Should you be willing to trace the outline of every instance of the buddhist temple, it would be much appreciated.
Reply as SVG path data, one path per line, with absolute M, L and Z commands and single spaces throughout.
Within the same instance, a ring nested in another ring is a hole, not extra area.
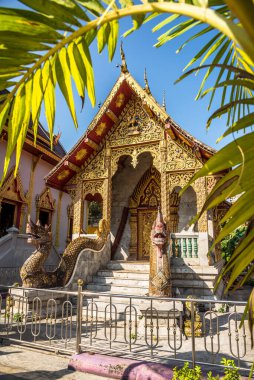
M 73 147 L 50 172 L 46 177 L 46 185 L 70 194 L 72 200 L 70 222 L 72 228 L 72 238 L 93 234 L 98 226 L 98 221 L 102 218 L 106 219 L 110 225 L 111 241 L 111 260 L 123 260 L 129 262 L 147 263 L 149 259 L 151 229 L 159 206 L 164 218 L 170 243 L 168 250 L 173 266 L 181 263 L 195 268 L 214 264 L 220 260 L 219 248 L 208 258 L 207 253 L 217 230 L 217 223 L 223 210 L 216 209 L 209 213 L 204 213 L 195 225 L 189 225 L 190 220 L 201 210 L 207 195 L 212 189 L 218 178 L 214 176 L 199 179 L 180 197 L 179 192 L 188 182 L 195 172 L 214 154 L 215 150 L 204 144 L 192 136 L 175 123 L 165 110 L 165 103 L 161 106 L 152 96 L 146 76 L 144 88 L 137 82 L 128 70 L 123 50 L 120 76 L 85 133 Z

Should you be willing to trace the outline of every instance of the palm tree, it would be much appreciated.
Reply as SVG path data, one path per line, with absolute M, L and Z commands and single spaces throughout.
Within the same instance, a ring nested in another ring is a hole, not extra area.
M 90 53 L 90 45 L 96 39 L 99 53 L 107 46 L 110 61 L 113 58 L 118 39 L 118 25 L 121 18 L 131 15 L 133 22 L 133 28 L 126 32 L 126 36 L 154 18 L 160 16 L 160 21 L 153 30 L 166 29 L 158 39 L 158 47 L 187 32 L 187 41 L 179 47 L 179 51 L 188 43 L 205 35 L 208 41 L 193 57 L 186 67 L 191 69 L 183 75 L 181 79 L 197 70 L 206 69 L 197 98 L 210 94 L 210 106 L 218 89 L 222 89 L 220 108 L 209 117 L 207 127 L 214 118 L 228 114 L 227 127 L 221 139 L 232 133 L 234 140 L 223 148 L 208 161 L 192 180 L 224 170 L 229 171 L 217 184 L 208 197 L 201 213 L 217 205 L 229 197 L 238 196 L 237 200 L 221 221 L 221 231 L 215 244 L 243 223 L 248 223 L 246 235 L 240 242 L 223 272 L 231 271 L 229 287 L 244 269 L 249 268 L 243 282 L 253 274 L 254 246 L 254 178 L 253 174 L 254 162 L 254 133 L 250 128 L 254 121 L 253 105 L 254 75 L 254 5 L 253 0 L 205 0 L 145 1 L 135 4 L 130 0 L 109 1 L 91 0 L 20 0 L 29 10 L 0 8 L 0 36 L 1 40 L 0 69 L 0 90 L 11 88 L 9 92 L 1 91 L 0 100 L 0 133 L 5 125 L 8 131 L 8 141 L 3 173 L 3 179 L 6 175 L 11 156 L 16 148 L 16 169 L 19 163 L 21 152 L 31 115 L 36 140 L 38 122 L 42 103 L 44 101 L 49 132 L 52 143 L 55 114 L 55 88 L 58 83 L 77 128 L 77 121 L 72 91 L 72 78 L 83 105 L 86 91 L 92 104 L 95 104 L 94 74 Z M 254 309 L 254 290 L 249 299 L 249 317 L 251 330 L 253 329 Z M 212 87 L 204 90 L 208 77 L 217 70 L 217 76 Z M 192 66 L 199 62 L 197 67 Z M 237 131 L 240 135 L 234 136 Z

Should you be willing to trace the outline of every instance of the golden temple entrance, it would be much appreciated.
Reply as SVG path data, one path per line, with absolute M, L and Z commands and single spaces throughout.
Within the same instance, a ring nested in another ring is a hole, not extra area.
M 156 218 L 157 212 L 158 211 L 154 208 L 150 208 L 152 209 L 144 209 L 138 210 L 138 252 L 137 259 L 140 260 L 149 260 L 150 254 L 150 236 L 153 223 Z
M 160 204 L 161 191 L 160 186 L 160 174 L 153 166 L 144 173 L 144 174 L 136 187 L 130 200 L 130 216 L 131 238 L 129 252 L 132 259 L 147 261 L 149 260 L 150 252 L 150 235 L 153 223 L 156 218 L 157 209 Z

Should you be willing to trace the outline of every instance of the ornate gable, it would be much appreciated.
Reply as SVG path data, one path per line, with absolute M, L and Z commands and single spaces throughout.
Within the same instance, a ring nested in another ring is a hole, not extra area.
M 40 209 L 45 209 L 50 211 L 54 211 L 55 209 L 55 201 L 53 198 L 50 188 L 46 187 L 42 192 L 41 194 L 36 196 L 36 206 L 37 210 Z
M 127 70 L 122 72 L 119 78 L 98 113 L 89 126 L 85 134 L 55 168 L 45 177 L 47 185 L 63 190 L 68 191 L 68 186 L 76 175 L 81 173 L 84 169 L 90 167 L 90 174 L 86 171 L 86 179 L 98 178 L 98 169 L 100 173 L 99 177 L 104 177 L 104 153 L 101 153 L 104 147 L 108 146 L 114 150 L 120 149 L 124 146 L 129 148 L 129 155 L 141 153 L 139 145 L 143 143 L 152 145 L 148 151 L 158 150 L 157 142 L 166 138 L 168 142 L 166 171 L 182 169 L 192 169 L 200 167 L 202 163 L 213 155 L 214 150 L 201 143 L 178 126 L 155 100 L 149 91 L 143 90 Z M 111 156 L 113 161 L 117 160 L 118 152 Z M 153 163 L 158 168 L 159 164 Z M 113 165 L 115 170 L 115 161 Z
M 142 99 L 133 94 L 119 117 L 119 122 L 112 133 L 109 138 L 109 143 L 111 147 L 115 147 L 123 145 L 132 145 L 145 142 L 157 141 L 160 140 L 163 134 L 162 124 L 154 114 L 146 107 L 145 108 Z
M 23 203 L 27 203 L 27 198 L 24 193 L 21 178 L 19 171 L 17 173 L 16 178 L 14 175 L 14 167 L 13 167 L 10 172 L 5 181 L 1 189 L 0 190 L 0 200 L 5 199 L 11 200 L 17 202 Z

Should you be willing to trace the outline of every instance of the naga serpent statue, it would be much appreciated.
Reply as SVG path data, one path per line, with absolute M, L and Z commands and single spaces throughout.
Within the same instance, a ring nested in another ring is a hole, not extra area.
M 157 217 L 153 224 L 151 232 L 151 238 L 150 263 L 150 270 L 149 293 L 150 296 L 171 296 L 171 284 L 169 262 L 167 252 L 167 233 L 166 228 L 161 211 L 158 209 Z
M 100 251 L 106 243 L 108 234 L 108 225 L 106 220 L 102 219 L 99 223 L 97 234 L 97 238 L 93 239 L 85 237 L 79 237 L 70 242 L 64 252 L 57 268 L 51 272 L 45 272 L 44 264 L 48 257 L 49 256 L 52 244 L 52 236 L 49 226 L 42 227 L 39 223 L 35 224 L 30 220 L 27 226 L 26 233 L 29 235 L 28 242 L 36 246 L 36 250 L 31 255 L 25 262 L 21 268 L 20 275 L 23 287 L 38 288 L 45 288 L 62 287 L 66 285 L 69 281 L 73 272 L 79 253 L 84 249 L 91 249 L 96 251 Z

